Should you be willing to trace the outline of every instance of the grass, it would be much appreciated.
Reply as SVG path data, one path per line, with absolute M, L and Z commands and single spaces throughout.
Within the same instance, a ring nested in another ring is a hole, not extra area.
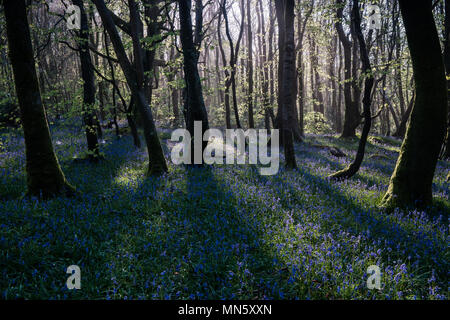
M 85 143 L 81 132 L 70 127 L 52 129 L 53 142 L 67 179 L 83 194 L 77 199 L 56 198 L 48 201 L 21 198 L 25 191 L 23 139 L 18 132 L 3 133 L 0 137 L 4 149 L 0 154 L 0 294 L 3 299 L 343 299 L 448 299 L 449 261 L 448 243 L 449 183 L 445 182 L 449 162 L 439 162 L 433 186 L 436 205 L 425 212 L 398 212 L 388 215 L 376 208 L 385 191 L 395 164 L 400 142 L 392 138 L 371 137 L 362 169 L 354 178 L 343 182 L 331 182 L 326 177 L 331 173 L 346 166 L 356 153 L 357 140 L 341 140 L 333 136 L 308 136 L 306 144 L 296 146 L 299 170 L 288 172 L 281 170 L 276 176 L 260 176 L 254 166 L 218 166 L 194 169 L 171 165 L 168 174 L 158 178 L 144 178 L 147 158 L 145 150 L 135 150 L 128 135 L 117 141 L 109 131 L 101 150 L 107 159 L 97 164 L 72 162 L 73 155 L 84 153 Z M 81 290 L 68 290 L 65 285 L 67 277 L 66 268 L 73 263 L 81 267 Z M 382 271 L 381 290 L 367 290 L 367 267 L 376 264 Z M 310 147 L 313 143 L 340 147 L 349 157 L 337 159 L 326 150 Z M 381 154 L 387 157 L 369 159 L 371 154 Z

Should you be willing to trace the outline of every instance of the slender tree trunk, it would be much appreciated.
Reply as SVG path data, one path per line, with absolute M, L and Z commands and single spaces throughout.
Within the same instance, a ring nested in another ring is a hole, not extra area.
M 305 16 L 302 15 L 302 10 L 303 10 L 301 6 L 298 7 L 297 19 L 298 39 L 296 50 L 297 54 L 297 83 L 298 87 L 297 98 L 298 102 L 299 128 L 299 132 L 302 137 L 304 137 L 304 119 L 305 97 L 306 96 L 305 89 L 303 65 L 303 42 L 306 28 L 306 24 L 310 17 L 314 8 L 315 1 L 312 0 L 309 5 L 310 5 L 309 9 Z
M 416 93 L 416 97 L 406 135 L 402 145 L 396 167 L 390 181 L 389 187 L 382 203 L 383 207 L 390 208 L 401 206 L 425 207 L 432 202 L 432 182 L 438 158 L 445 135 L 447 123 L 447 87 L 444 63 L 432 10 L 432 0 L 417 1 L 405 0 L 399 0 L 401 12 L 405 28 L 413 66 Z M 417 21 L 421 21 L 420 25 Z
M 254 128 L 253 102 L 253 37 L 252 28 L 251 5 L 251 0 L 247 0 L 247 46 L 248 50 L 247 67 L 247 78 L 248 84 L 247 103 L 249 124 L 249 128 Z M 262 35 L 258 35 L 259 37 Z
M 95 86 L 93 66 L 89 48 L 89 27 L 88 20 L 82 0 L 73 0 L 73 4 L 80 8 L 81 18 L 79 37 L 79 48 L 78 46 L 80 61 L 82 78 L 83 80 L 83 111 L 82 111 L 88 150 L 88 159 L 93 162 L 97 162 L 100 157 L 98 139 L 97 134 L 98 130 L 97 126 L 98 122 L 96 119 L 95 110 L 95 95 L 96 91 Z
M 29 26 L 27 20 L 25 0 L 16 0 L 14 1 L 3 1 L 8 41 L 9 57 L 12 65 L 24 134 L 26 154 L 26 166 L 28 195 L 46 198 L 61 194 L 71 195 L 76 191 L 66 180 L 53 149 L 50 133 L 40 92 L 35 66 Z
M 176 67 L 172 66 L 171 66 L 169 70 L 168 76 L 167 79 L 170 84 L 169 85 L 171 97 L 171 103 L 173 107 L 173 114 L 174 118 L 173 122 L 173 126 L 177 128 L 180 124 L 179 117 L 179 108 L 178 99 L 179 101 L 178 92 L 178 88 L 176 84 L 174 84 L 174 82 L 176 78 L 176 74 L 177 72 Z M 170 61 L 174 62 L 177 58 L 177 55 L 175 53 L 175 43 L 173 43 L 170 50 Z
M 343 61 L 341 51 L 342 53 L 342 47 L 340 43 L 338 43 L 338 55 L 339 59 L 338 76 L 338 84 L 339 82 L 338 89 L 337 107 L 336 118 L 336 131 L 338 132 L 342 132 L 342 113 L 341 111 L 343 87 L 342 84 L 342 71 Z
M 331 113 L 336 122 L 337 114 L 337 98 L 336 77 L 335 69 L 336 67 L 336 59 L 337 45 L 337 41 L 338 41 L 336 37 L 333 37 L 330 53 L 330 57 L 329 72 L 330 77 L 331 99 Z
M 275 17 L 270 17 L 268 43 L 269 41 L 268 50 L 268 54 L 269 74 L 269 92 L 270 92 L 269 96 L 270 106 L 268 110 L 270 117 L 272 121 L 272 127 L 277 128 L 276 120 L 274 112 L 275 94 L 275 83 L 274 60 L 274 54 L 273 50 L 274 36 L 275 29 L 274 24 Z M 269 4 L 269 12 L 273 12 L 273 4 L 272 0 L 268 0 Z
M 231 117 L 230 113 L 229 92 L 230 86 L 228 69 L 226 67 L 227 65 L 225 53 L 223 46 L 222 40 L 221 29 L 222 10 L 220 7 L 219 11 L 217 29 L 217 34 L 219 47 L 222 59 L 222 64 L 225 69 L 224 71 L 225 75 L 225 88 L 223 92 L 224 98 L 223 98 L 225 109 L 225 117 L 226 127 L 227 129 L 231 129 Z M 219 73 L 219 77 L 220 79 L 220 75 Z
M 324 99 L 322 91 L 322 83 L 321 78 L 319 73 L 318 48 L 315 41 L 314 36 L 310 36 L 311 54 L 311 65 L 312 71 L 314 78 L 314 88 L 312 88 L 313 97 L 314 101 L 314 111 L 324 114 Z

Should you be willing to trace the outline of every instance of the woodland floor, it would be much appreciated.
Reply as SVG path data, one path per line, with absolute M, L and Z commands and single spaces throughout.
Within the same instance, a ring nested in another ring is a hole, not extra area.
M 67 126 L 52 129 L 53 142 L 66 177 L 83 195 L 77 198 L 58 198 L 48 201 L 21 198 L 26 188 L 24 170 L 24 138 L 14 131 L 0 133 L 0 231 L 0 297 L 4 299 L 24 298 L 31 299 L 188 299 L 280 299 L 448 299 L 450 261 L 449 252 L 449 184 L 445 179 L 450 166 L 449 162 L 439 162 L 433 186 L 436 205 L 425 213 L 416 211 L 387 214 L 376 208 L 386 190 L 397 157 L 400 141 L 391 138 L 371 137 L 363 166 L 356 176 L 346 182 L 330 182 L 325 176 L 342 168 L 353 159 L 358 141 L 342 141 L 334 136 L 307 136 L 307 144 L 296 145 L 298 170 L 287 172 L 282 169 L 275 176 L 260 176 L 254 166 L 218 166 L 201 169 L 192 169 L 171 165 L 169 173 L 159 178 L 144 178 L 147 157 L 145 150 L 136 150 L 129 135 L 117 140 L 111 132 L 106 132 L 102 151 L 107 159 L 97 164 L 73 162 L 72 157 L 85 149 L 83 133 Z M 66 268 L 73 263 L 81 267 L 81 290 L 66 290 Z M 377 265 L 382 269 L 381 290 L 368 290 L 366 269 L 371 265 Z M 315 148 L 314 144 L 337 146 L 347 154 L 347 158 L 336 158 L 325 149 Z

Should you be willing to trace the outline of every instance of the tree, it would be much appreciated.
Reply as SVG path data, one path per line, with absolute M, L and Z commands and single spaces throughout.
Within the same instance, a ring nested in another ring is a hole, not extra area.
M 114 17 L 106 6 L 103 0 L 93 0 L 102 20 L 104 26 L 108 33 L 118 60 L 131 91 L 133 100 L 140 114 L 144 129 L 144 136 L 146 141 L 149 160 L 147 175 L 159 175 L 167 171 L 167 165 L 153 119 L 152 112 L 146 100 L 144 81 L 144 69 L 142 51 L 139 36 L 139 15 L 136 4 L 133 0 L 129 0 L 130 16 L 130 22 L 127 28 L 131 28 L 128 32 L 132 35 L 133 45 L 133 50 L 135 58 L 135 66 L 132 65 L 127 55 L 113 19 Z
M 238 38 L 235 45 L 231 36 L 231 34 L 227 10 L 227 0 L 221 0 L 221 16 L 223 16 L 225 24 L 225 30 L 228 41 L 229 42 L 230 50 L 229 66 L 230 72 L 227 71 L 226 74 L 228 73 L 227 79 L 225 83 L 225 101 L 226 107 L 229 111 L 229 94 L 230 86 L 232 91 L 233 107 L 236 123 L 237 128 L 242 128 L 240 121 L 237 102 L 236 85 L 236 70 L 239 51 L 244 28 L 244 21 L 245 17 L 244 6 L 244 2 L 245 1 L 241 0 L 241 23 Z M 224 67 L 226 67 L 226 60 L 221 41 L 219 43 L 221 47 L 223 62 L 224 60 Z M 231 124 L 227 122 L 227 128 L 231 128 Z M 219 31 L 219 41 L 221 36 L 220 33 L 220 28 Z
M 352 22 L 359 45 L 363 68 L 363 74 L 365 75 L 365 79 L 363 103 L 364 117 L 365 120 L 357 152 L 355 159 L 349 167 L 332 175 L 331 178 L 339 180 L 344 179 L 348 179 L 358 172 L 364 158 L 366 142 L 370 131 L 372 119 L 371 110 L 372 91 L 374 84 L 374 78 L 370 61 L 369 55 L 363 34 L 361 28 L 361 20 L 359 2 L 358 0 L 353 0 L 352 18 Z M 373 30 L 369 30 L 369 38 L 370 38 Z
M 432 0 L 417 1 L 399 0 L 401 12 L 404 23 L 413 66 L 416 96 L 405 138 L 401 147 L 400 154 L 387 191 L 381 205 L 386 208 L 405 206 L 423 207 L 429 205 L 432 200 L 432 182 L 439 154 L 446 130 L 447 108 L 447 89 L 444 64 L 436 27 L 432 11 Z
M 295 79 L 296 75 L 296 61 L 294 35 L 294 9 L 295 5 L 294 0 L 276 1 L 277 10 L 282 14 L 278 16 L 282 22 L 283 29 L 279 29 L 279 37 L 283 39 L 281 43 L 280 51 L 284 52 L 279 56 L 283 58 L 279 62 L 279 68 L 282 68 L 281 76 L 282 74 L 281 86 L 279 87 L 280 105 L 279 110 L 281 121 L 281 125 L 280 129 L 283 137 L 283 144 L 286 162 L 286 167 L 293 170 L 297 167 L 295 158 L 294 145 L 294 136 L 292 124 L 289 119 L 296 104 L 296 83 Z
M 80 59 L 80 64 L 83 83 L 83 109 L 82 111 L 88 149 L 88 159 L 94 162 L 98 161 L 100 157 L 97 133 L 98 129 L 98 121 L 96 120 L 95 109 L 95 95 L 96 91 L 95 87 L 93 66 L 89 48 L 89 27 L 88 20 L 82 0 L 73 0 L 73 4 L 79 7 L 81 15 L 80 28 L 78 36 L 78 51 Z
M 184 60 L 184 74 L 186 86 L 186 110 L 185 114 L 186 128 L 194 138 L 194 121 L 202 121 L 202 136 L 205 131 L 209 129 L 208 118 L 203 95 L 202 86 L 198 70 L 198 57 L 199 55 L 197 47 L 201 45 L 201 30 L 202 22 L 201 18 L 203 6 L 201 0 L 196 1 L 197 18 L 195 43 L 193 37 L 191 13 L 191 0 L 179 0 L 180 30 L 180 36 Z M 203 142 L 203 150 L 206 146 L 208 142 Z M 194 152 L 192 152 L 192 159 L 194 159 Z
M 358 126 L 360 122 L 360 117 L 358 107 L 358 102 L 352 95 L 352 84 L 350 79 L 352 79 L 352 44 L 351 42 L 345 33 L 342 23 L 343 19 L 343 12 L 345 5 L 345 0 L 336 0 L 337 12 L 337 18 L 335 25 L 341 43 L 343 48 L 344 60 L 344 72 L 345 76 L 344 89 L 345 111 L 343 130 L 341 137 L 345 138 L 354 137 Z M 357 81 L 353 78 L 353 82 Z M 353 59 L 357 59 L 354 56 Z
M 306 29 L 306 25 L 313 12 L 315 0 L 312 0 L 310 4 L 309 3 L 309 8 L 304 18 L 302 12 L 303 10 L 301 5 L 299 6 L 297 16 L 298 35 L 297 42 L 296 53 L 297 51 L 297 66 L 298 96 L 299 122 L 299 128 L 301 136 L 304 136 L 304 116 L 305 94 L 304 74 L 303 69 L 303 55 L 304 47 L 303 42 Z M 300 0 L 300 4 L 302 4 Z
M 47 198 L 57 195 L 74 195 L 75 189 L 67 181 L 60 167 L 52 145 L 50 133 L 44 108 L 41 97 L 35 65 L 29 27 L 27 20 L 26 6 L 24 0 L 3 1 L 4 12 L 5 16 L 10 60 L 13 68 L 17 97 L 19 102 L 22 124 L 24 133 L 26 153 L 27 195 Z
M 247 98 L 248 117 L 249 123 L 249 128 L 254 128 L 255 124 L 254 125 L 253 104 L 253 36 L 252 29 L 251 6 L 251 0 L 247 0 L 247 47 L 248 51 L 247 64 L 248 65 L 247 72 L 248 89 Z
M 286 67 L 290 68 L 291 62 L 289 57 L 288 61 L 288 65 L 284 66 L 286 61 L 284 57 L 286 46 L 288 46 L 290 51 L 290 43 L 286 42 L 287 33 L 290 29 L 294 30 L 294 26 L 287 26 L 286 18 L 290 18 L 291 15 L 295 16 L 294 12 L 290 12 L 286 11 L 286 5 L 285 1 L 277 1 L 275 2 L 277 21 L 278 19 L 278 37 L 279 55 L 278 78 L 278 82 L 279 92 L 281 93 L 285 85 L 290 89 L 286 92 L 294 95 L 294 100 L 297 94 L 297 88 L 296 90 L 297 81 L 296 76 L 291 77 L 291 75 L 285 77 L 283 73 Z M 295 102 L 293 105 L 289 101 L 288 105 L 280 93 L 278 99 L 278 103 L 279 107 L 276 122 L 278 128 L 287 127 L 281 123 L 283 123 L 282 112 L 286 112 L 285 116 L 288 123 L 289 129 L 292 133 L 294 139 L 300 142 L 302 141 L 302 137 L 298 119 L 298 115 Z M 281 140 L 284 141 L 284 130 L 281 130 Z M 293 82 L 283 83 L 288 78 Z M 283 111 L 281 105 L 284 105 L 287 109 Z M 293 51 L 295 55 L 295 46 L 294 44 Z M 295 59 L 294 61 L 294 69 L 295 67 Z

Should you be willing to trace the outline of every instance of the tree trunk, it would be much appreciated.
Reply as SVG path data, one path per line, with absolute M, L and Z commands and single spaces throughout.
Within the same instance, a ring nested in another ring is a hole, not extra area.
M 36 71 L 25 4 L 25 0 L 17 0 L 13 1 L 3 1 L 10 60 L 13 68 L 16 90 L 20 109 L 26 149 L 27 195 L 48 198 L 59 194 L 71 195 L 76 191 L 66 180 L 53 149 L 50 133 L 40 92 Z
M 341 44 L 342 44 L 344 57 L 344 73 L 345 77 L 344 88 L 345 111 L 343 129 L 341 137 L 344 138 L 355 137 L 356 129 L 360 122 L 360 117 L 357 104 L 352 97 L 352 85 L 350 81 L 352 78 L 352 56 L 351 51 L 352 45 L 345 33 L 342 25 L 343 17 L 343 11 L 345 4 L 342 0 L 335 0 L 338 6 L 337 11 L 337 21 L 335 24 Z
M 293 129 L 289 120 L 290 115 L 289 111 L 295 108 L 296 91 L 295 80 L 296 74 L 295 61 L 294 24 L 294 14 L 295 0 L 285 0 L 281 1 L 277 1 L 275 6 L 279 6 L 278 10 L 282 11 L 282 18 L 284 30 L 281 29 L 278 31 L 284 35 L 279 34 L 283 41 L 279 51 L 283 51 L 282 55 L 283 59 L 279 61 L 279 68 L 283 68 L 281 74 L 283 78 L 281 82 L 282 86 L 279 89 L 280 102 L 281 122 L 281 127 L 286 164 L 286 168 L 291 169 L 297 168 L 294 149 L 294 138 Z
M 279 2 L 275 2 L 276 12 L 278 23 L 278 36 L 279 54 L 278 77 L 278 86 L 279 92 L 280 94 L 285 86 L 283 81 L 287 78 L 283 76 L 284 69 L 283 65 L 285 61 L 284 57 L 286 42 L 286 33 L 291 26 L 286 27 L 286 12 L 288 15 L 292 14 L 285 11 L 287 3 L 284 0 Z M 284 105 L 289 109 L 286 109 L 286 115 L 290 130 L 293 135 L 293 138 L 300 143 L 302 140 L 302 135 L 299 126 L 298 114 L 296 106 L 296 103 L 292 104 L 291 103 Z M 276 127 L 281 129 L 282 126 L 282 110 L 281 106 L 285 98 L 278 95 L 278 113 L 276 119 L 277 126 Z M 288 77 L 293 81 L 285 85 L 293 87 L 294 98 L 295 100 L 297 93 L 297 80 L 295 74 L 292 78 Z M 281 130 L 280 135 L 281 141 L 284 141 L 284 131 Z M 295 36 L 294 38 L 294 55 L 295 53 Z M 294 61 L 294 69 L 295 67 L 295 59 Z
M 179 104 L 178 87 L 174 82 L 176 78 L 177 68 L 173 66 L 171 66 L 169 70 L 168 79 L 169 83 L 170 83 L 169 87 L 171 92 L 171 101 L 173 108 L 173 112 L 174 120 L 172 124 L 175 128 L 178 128 L 180 124 L 179 115 Z M 177 55 L 175 55 L 175 44 L 173 43 L 171 47 L 170 54 L 170 59 L 171 61 L 175 61 L 177 59 Z
M 247 0 L 247 46 L 248 50 L 247 67 L 248 92 L 247 95 L 247 103 L 249 124 L 249 128 L 254 128 L 253 102 L 253 41 L 252 43 L 253 37 L 252 29 L 251 6 L 251 1 Z M 257 35 L 260 37 L 262 35 Z M 258 6 L 258 4 L 255 5 Z
M 261 76 L 261 85 L 263 105 L 264 115 L 264 119 L 265 127 L 268 131 L 271 127 L 270 122 L 270 111 L 271 111 L 269 91 L 269 65 L 267 54 L 267 45 L 265 39 L 265 29 L 266 31 L 265 23 L 265 19 L 263 7 L 262 0 L 259 0 L 256 6 L 257 10 L 258 19 L 259 27 L 259 38 L 258 45 L 261 53 L 260 60 L 260 65 L 262 69 Z
M 447 84 L 448 92 L 450 89 L 450 0 L 445 0 L 445 21 L 444 26 L 445 30 L 444 35 L 445 33 L 444 46 L 444 60 L 446 71 L 447 80 Z M 450 99 L 448 99 L 448 116 L 447 133 L 444 147 L 443 158 L 446 159 L 450 158 Z
M 186 87 L 186 128 L 194 138 L 194 121 L 202 121 L 202 136 L 205 131 L 209 129 L 208 119 L 204 101 L 201 83 L 198 70 L 198 53 L 194 41 L 192 33 L 191 6 L 191 0 L 179 0 L 180 30 L 180 35 L 183 52 L 184 62 L 184 72 Z M 200 34 L 199 26 L 197 23 L 196 34 Z M 196 38 L 198 46 L 201 39 Z M 203 149 L 206 147 L 207 143 L 203 142 Z M 194 152 L 191 152 L 192 158 L 194 161 Z M 195 164 L 193 160 L 191 164 Z
M 78 46 L 83 84 L 83 108 L 82 112 L 88 149 L 88 159 L 93 162 L 97 162 L 100 157 L 98 139 L 97 134 L 98 130 L 97 126 L 98 124 L 95 113 L 95 97 L 96 91 L 95 87 L 93 66 L 89 46 L 89 29 L 88 20 L 82 0 L 73 0 L 73 4 L 79 7 L 81 15 L 79 38 L 79 46 Z
M 231 117 L 230 112 L 229 91 L 230 87 L 229 76 L 229 72 L 228 72 L 226 59 L 225 52 L 223 47 L 221 31 L 221 26 L 222 10 L 220 7 L 219 11 L 217 29 L 217 34 L 219 47 L 222 59 L 222 63 L 224 68 L 225 78 L 224 102 L 225 110 L 225 117 L 226 127 L 227 129 L 231 129 Z
M 233 104 L 233 108 L 235 116 L 236 124 L 237 129 L 242 127 L 240 121 L 238 107 L 237 103 L 236 86 L 236 67 L 240 45 L 244 29 L 244 21 L 245 17 L 244 6 L 244 2 L 245 1 L 241 0 L 241 24 L 239 33 L 235 48 L 231 35 L 226 5 L 226 0 L 221 0 L 223 1 L 221 5 L 222 9 L 222 13 L 225 23 L 226 35 L 228 39 L 230 47 L 230 58 L 229 62 L 230 68 L 230 76 L 227 81 L 226 90 L 226 95 L 228 92 L 228 102 L 229 100 L 229 88 L 231 85 Z M 227 94 L 225 99 L 227 102 Z
M 399 0 L 401 12 L 404 23 L 413 66 L 416 93 L 416 97 L 406 135 L 402 145 L 396 167 L 391 178 L 388 190 L 383 199 L 382 206 L 386 208 L 405 206 L 423 207 L 432 203 L 432 182 L 440 150 L 445 136 L 447 121 L 447 88 L 444 65 L 438 36 L 432 11 L 432 0 L 419 1 Z

